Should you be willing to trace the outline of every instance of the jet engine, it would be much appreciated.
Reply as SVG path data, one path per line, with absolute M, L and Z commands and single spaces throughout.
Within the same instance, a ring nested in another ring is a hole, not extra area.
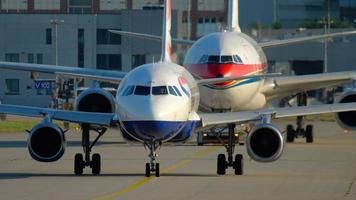
M 107 113 L 111 113 L 115 112 L 116 107 L 115 106 L 115 99 L 113 95 L 109 92 L 103 89 L 99 88 L 89 88 L 81 93 L 77 98 L 76 101 L 76 111 L 92 112 Z
M 356 130 L 356 111 L 351 111 L 347 112 L 340 112 L 335 114 L 337 123 L 343 128 L 351 130 Z M 344 93 L 340 98 L 339 97 L 338 103 L 349 103 L 356 102 L 356 91 L 352 91 Z
M 65 149 L 66 143 L 64 132 L 60 127 L 55 124 L 49 122 L 45 122 L 37 125 L 29 132 L 28 144 L 28 148 L 29 152 L 33 159 L 42 162 L 51 162 L 56 161 L 62 157 L 64 153 Z
M 283 151 L 284 147 L 284 140 L 281 131 L 275 126 L 271 124 L 265 123 L 267 124 L 259 124 L 255 126 L 247 136 L 246 143 L 247 151 L 250 157 L 256 161 L 263 162 L 271 162 L 277 160 L 281 155 Z

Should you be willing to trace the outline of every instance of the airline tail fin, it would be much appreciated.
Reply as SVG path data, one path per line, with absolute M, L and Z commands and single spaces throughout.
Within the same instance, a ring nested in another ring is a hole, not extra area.
M 165 0 L 164 11 L 163 27 L 162 34 L 162 47 L 161 62 L 170 62 L 172 61 L 171 57 L 172 53 L 171 36 L 171 0 Z
M 241 31 L 239 24 L 239 15 L 238 11 L 239 7 L 239 0 L 229 0 L 228 11 L 228 30 L 232 32 L 241 32 Z

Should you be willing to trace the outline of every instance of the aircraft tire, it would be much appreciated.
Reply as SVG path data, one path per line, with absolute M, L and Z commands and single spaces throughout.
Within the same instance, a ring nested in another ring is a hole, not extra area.
M 91 163 L 92 173 L 93 175 L 97 175 L 100 174 L 101 170 L 101 159 L 100 154 L 96 153 L 97 154 L 93 154 Z
M 145 175 L 146 177 L 150 177 L 151 176 L 150 163 L 146 163 L 145 168 Z
M 309 143 L 313 143 L 313 126 L 311 125 L 307 125 L 306 128 L 305 134 L 306 138 L 306 142 Z
M 157 163 L 155 165 L 155 175 L 156 177 L 160 177 L 160 165 L 161 164 Z
M 243 163 L 244 165 L 243 160 L 243 155 L 239 154 L 238 154 L 236 155 L 235 156 L 235 160 L 234 165 L 235 175 L 243 175 L 243 168 L 244 167 Z
M 219 154 L 217 160 L 217 174 L 220 175 L 225 175 L 226 173 L 226 158 L 224 154 Z
M 289 143 L 293 143 L 295 138 L 295 133 L 293 125 L 287 125 L 286 131 L 287 135 L 287 142 Z
M 79 153 L 77 153 L 76 155 L 75 153 L 74 164 L 74 171 L 75 175 L 82 175 L 83 173 L 84 163 L 83 159 L 83 155 Z

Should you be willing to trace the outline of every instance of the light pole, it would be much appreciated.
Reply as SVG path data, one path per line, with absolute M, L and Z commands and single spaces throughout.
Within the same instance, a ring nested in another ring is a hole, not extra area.
M 55 65 L 58 65 L 58 25 L 65 22 L 64 21 L 64 20 L 55 19 L 51 19 L 50 22 L 51 25 L 54 25 L 55 29 Z
M 55 19 L 51 19 L 50 22 L 51 25 L 54 25 L 55 29 L 55 65 L 58 65 L 58 26 L 59 24 L 64 23 L 64 20 Z M 55 87 L 54 92 L 52 95 L 52 99 L 53 103 L 52 104 L 54 108 L 58 108 L 58 98 L 61 84 L 61 80 L 59 78 L 57 74 L 55 77 L 56 89 Z

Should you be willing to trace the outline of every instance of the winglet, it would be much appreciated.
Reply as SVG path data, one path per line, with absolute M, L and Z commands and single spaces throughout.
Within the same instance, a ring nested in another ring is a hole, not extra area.
M 239 3 L 238 0 L 229 0 L 228 11 L 228 30 L 232 32 L 241 32 L 241 30 L 239 24 L 239 15 L 238 11 L 239 7 Z
M 172 49 L 171 40 L 171 0 L 165 0 L 164 11 L 163 27 L 162 34 L 162 47 L 161 62 L 171 62 Z

